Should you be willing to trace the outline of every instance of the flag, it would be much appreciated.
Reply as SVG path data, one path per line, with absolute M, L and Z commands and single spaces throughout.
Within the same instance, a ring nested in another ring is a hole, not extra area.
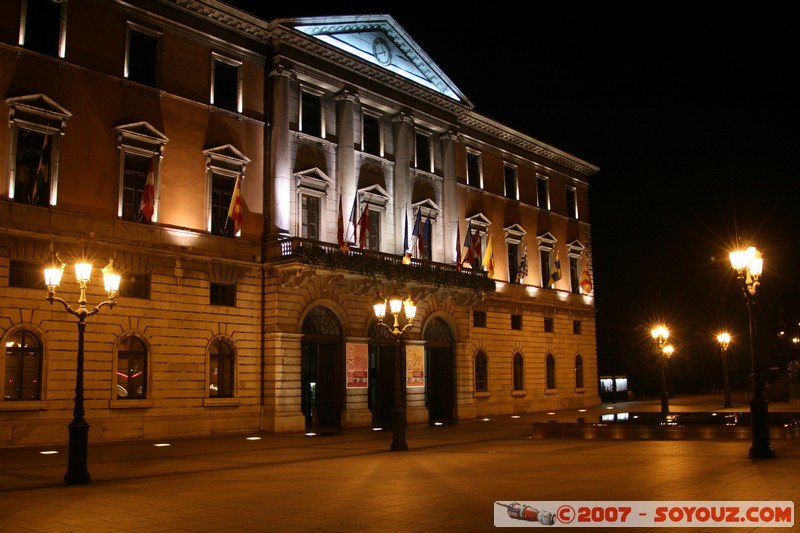
M 345 251 L 344 228 L 343 214 L 342 209 L 342 196 L 340 193 L 339 198 L 337 220 L 337 242 L 340 248 L 343 252 Z
M 151 223 L 154 212 L 155 195 L 154 176 L 154 169 L 153 158 L 151 157 L 147 176 L 140 202 L 139 210 L 144 216 L 147 221 Z M 230 216 L 230 208 L 229 210 L 229 218 Z
M 422 227 L 421 211 L 418 207 L 412 232 L 412 236 L 416 238 L 417 250 L 420 246 L 419 241 L 421 237 L 420 235 Z M 419 258 L 419 251 L 418 256 Z
M 472 245 L 472 230 L 471 225 L 468 225 L 468 229 L 463 245 L 467 250 L 462 262 L 468 263 L 471 267 L 475 260 L 474 252 Z
M 582 276 L 580 282 L 580 287 L 588 294 L 592 292 L 593 287 L 588 268 L 588 266 L 585 262 Z
M 489 277 L 493 277 L 494 273 L 494 267 L 493 250 L 491 236 L 489 236 L 487 243 L 486 250 L 484 254 L 482 262 L 482 266 L 487 267 L 487 270 Z
M 357 211 L 358 195 L 356 194 L 348 221 L 348 225 L 345 237 L 345 240 L 349 243 L 355 243 L 356 238 L 357 218 Z
M 477 228 L 473 233 L 470 242 L 471 251 L 473 259 L 471 263 L 471 268 L 476 268 L 476 263 L 480 260 L 481 238 L 481 233 Z
M 407 211 L 405 213 L 405 226 L 404 231 L 403 252 L 404 254 L 408 252 L 409 248 L 408 222 Z
M 524 282 L 524 278 L 526 277 L 528 272 L 527 261 L 527 244 L 524 249 L 523 254 L 520 260 L 517 272 L 516 283 L 521 284 Z
M 553 287 L 556 282 L 561 279 L 562 275 L 561 267 L 560 262 L 559 253 L 556 249 L 555 255 L 554 264 L 553 272 L 552 270 L 550 281 L 550 287 Z
M 358 223 L 359 229 L 359 248 L 367 248 L 369 233 L 369 228 L 370 224 L 369 219 L 369 212 L 368 205 L 365 203 L 363 211 Z
M 242 228 L 243 222 L 243 217 L 241 209 L 240 178 L 237 177 L 232 195 L 228 212 L 228 218 L 234 221 L 234 235 L 239 234 Z
M 44 140 L 42 150 L 40 154 L 36 175 L 32 192 L 29 200 L 32 205 L 46 205 L 49 200 L 49 168 L 50 160 L 49 135 L 44 135 Z
M 457 227 L 456 250 L 456 268 L 459 273 L 462 269 L 461 249 L 460 232 L 460 225 L 461 224 L 457 223 Z

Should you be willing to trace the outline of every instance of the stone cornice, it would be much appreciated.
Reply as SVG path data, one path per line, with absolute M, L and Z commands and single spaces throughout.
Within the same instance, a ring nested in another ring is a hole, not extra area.
M 211 20 L 218 24 L 255 39 L 266 42 L 270 36 L 267 22 L 245 12 L 220 3 L 215 0 L 173 0 L 171 3 L 199 17 Z

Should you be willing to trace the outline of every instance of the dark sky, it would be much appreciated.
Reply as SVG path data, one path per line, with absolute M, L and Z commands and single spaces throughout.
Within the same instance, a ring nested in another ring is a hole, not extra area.
M 726 257 L 739 236 L 751 240 L 764 252 L 765 270 L 760 296 L 761 335 L 773 335 L 782 320 L 790 324 L 800 322 L 800 222 L 796 157 L 800 144 L 800 85 L 797 81 L 800 52 L 800 3 L 787 1 L 741 2 L 530 2 L 524 12 L 503 2 L 477 4 L 482 9 L 466 9 L 464 2 L 348 2 L 324 4 L 300 3 L 273 8 L 256 1 L 251 12 L 266 19 L 333 14 L 390 13 L 483 114 L 602 168 L 590 181 L 590 191 L 600 367 L 602 372 L 628 372 L 629 359 L 638 357 L 653 322 L 667 321 L 685 358 L 704 358 L 718 327 L 734 328 L 735 342 L 746 344 L 746 311 Z

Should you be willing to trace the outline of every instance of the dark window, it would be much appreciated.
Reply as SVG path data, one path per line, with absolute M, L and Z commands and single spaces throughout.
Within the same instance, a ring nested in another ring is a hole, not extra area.
M 322 137 L 321 121 L 322 123 L 321 97 L 309 93 L 303 92 L 301 98 L 302 102 L 301 115 L 301 131 L 311 136 Z
M 214 65 L 213 95 L 214 99 L 213 104 L 218 107 L 232 111 L 238 112 L 238 87 L 239 67 L 223 61 L 215 60 Z
M 552 279 L 551 281 L 550 261 L 551 251 L 547 249 L 540 249 L 540 257 L 541 279 L 541 286 L 547 288 L 551 287 Z
M 228 215 L 237 177 L 216 173 L 212 173 L 212 179 L 211 202 L 211 234 L 227 237 L 234 237 L 235 225 L 234 221 L 229 219 Z
M 555 357 L 551 354 L 548 354 L 546 358 L 546 389 L 555 389 L 556 387 Z
M 524 390 L 524 361 L 522 355 L 519 353 L 515 353 L 513 357 L 513 386 L 514 390 Z
M 505 195 L 506 197 L 514 200 L 518 199 L 517 176 L 517 168 L 505 165 L 504 168 L 505 190 Z
M 147 375 L 147 351 L 143 342 L 136 337 L 130 336 L 123 340 L 119 346 L 117 364 L 116 395 L 117 399 L 142 399 L 146 397 Z
M 429 172 L 432 172 L 431 165 L 430 137 L 421 133 L 416 133 L 415 137 L 416 149 L 416 168 Z
M 213 305 L 227 306 L 232 307 L 236 305 L 236 284 L 216 283 L 212 282 L 210 285 L 210 304 Z
M 550 333 L 554 332 L 554 319 L 550 317 L 545 317 L 544 320 L 544 331 Z
M 301 237 L 308 239 L 319 240 L 320 234 L 320 198 L 315 196 L 302 195 L 302 218 Z
M 9 287 L 14 287 L 36 289 L 44 289 L 43 264 L 36 262 L 16 260 L 11 260 L 9 272 Z
M 476 392 L 483 392 L 488 390 L 488 360 L 486 354 L 482 352 L 478 352 L 475 357 L 475 388 Z
M 514 330 L 522 330 L 522 315 L 518 314 L 512 314 L 511 317 L 511 329 Z
M 31 50 L 53 56 L 58 56 L 61 27 L 61 3 L 50 0 L 27 0 L 27 8 L 25 14 L 25 23 L 24 46 Z
M 380 213 L 372 210 L 369 215 L 369 229 L 367 245 L 368 243 L 368 249 L 378 251 L 380 250 L 380 231 L 381 226 L 380 222 L 381 220 Z
M 232 397 L 234 389 L 234 356 L 232 346 L 227 342 L 219 339 L 212 342 L 210 356 L 209 389 L 209 397 Z
M 365 114 L 363 117 L 363 150 L 368 153 L 373 155 L 380 156 L 380 121 L 377 117 Z
M 17 141 L 16 166 L 14 180 L 14 202 L 47 207 L 50 201 L 51 183 L 51 166 L 52 146 L 50 136 L 40 133 L 27 130 L 18 129 Z
M 482 311 L 474 310 L 473 313 L 473 327 L 486 327 L 486 312 Z
M 548 180 L 540 177 L 541 178 L 537 178 L 537 195 L 538 207 L 549 210 L 550 207 L 549 202 L 549 191 Z
M 582 331 L 582 322 L 579 320 L 574 320 L 573 323 L 573 333 L 576 335 L 580 335 Z
M 467 177 L 468 185 L 473 187 L 480 188 L 481 184 L 480 155 L 472 152 L 468 152 L 467 157 Z
M 507 242 L 508 258 L 508 281 L 512 283 L 516 283 L 519 270 L 519 246 L 517 243 Z
M 127 73 L 127 78 L 132 81 L 153 87 L 156 87 L 157 59 L 157 53 L 158 39 L 156 36 L 130 28 L 129 33 Z
M 33 333 L 26 331 L 20 331 L 9 336 L 6 341 L 5 368 L 4 400 L 39 400 L 41 393 L 42 359 L 42 348 L 39 340 Z
M 120 296 L 129 298 L 148 299 L 150 298 L 151 279 L 149 274 L 126 273 L 124 274 L 120 284 Z
M 566 190 L 567 212 L 567 216 L 574 219 L 578 219 L 577 200 L 577 194 L 576 190 L 571 188 L 567 188 Z
M 570 270 L 570 274 L 571 292 L 575 294 L 580 294 L 580 280 L 579 261 L 577 257 L 569 257 Z
M 575 359 L 575 388 L 584 388 L 583 364 L 583 360 L 581 355 L 577 355 Z
M 124 156 L 123 183 L 122 218 L 126 220 L 140 222 L 148 222 L 147 218 L 142 211 L 142 200 L 149 172 L 153 163 L 153 158 L 125 152 Z

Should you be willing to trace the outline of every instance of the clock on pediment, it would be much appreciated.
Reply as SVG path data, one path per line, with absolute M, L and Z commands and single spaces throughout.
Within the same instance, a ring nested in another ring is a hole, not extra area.
M 391 62 L 392 56 L 391 51 L 388 44 L 383 38 L 378 38 L 373 41 L 373 54 L 379 63 L 383 65 L 387 65 Z

